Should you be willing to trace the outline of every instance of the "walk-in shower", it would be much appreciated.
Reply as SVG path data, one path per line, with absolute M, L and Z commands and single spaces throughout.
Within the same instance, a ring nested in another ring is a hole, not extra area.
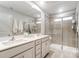
M 53 47 L 58 48 L 58 46 L 60 46 L 59 50 L 60 48 L 62 52 L 63 53 L 63 51 L 67 50 L 68 52 L 68 50 L 72 51 L 76 54 L 77 51 L 78 53 L 77 49 L 78 51 L 78 39 L 77 34 L 78 36 L 77 31 L 77 22 L 76 13 L 74 13 L 72 14 L 67 16 L 59 17 L 51 17 L 51 26 L 50 27 L 52 28 L 50 28 L 52 32 L 50 33 L 54 33 L 50 36 L 52 36 L 52 40 L 53 44 L 52 46 L 55 46 Z M 63 54 L 62 54 L 62 55 L 63 55 Z

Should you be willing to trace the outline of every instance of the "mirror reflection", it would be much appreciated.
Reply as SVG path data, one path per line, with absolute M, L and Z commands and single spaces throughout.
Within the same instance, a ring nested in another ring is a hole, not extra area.
M 25 34 L 26 33 L 31 34 L 40 33 L 41 31 L 41 22 L 42 21 L 38 22 L 38 19 L 40 19 L 40 11 L 32 7 L 31 3 L 33 2 L 31 2 L 27 1 L 29 2 L 21 1 L 11 1 L 13 2 L 9 1 L 4 1 L 6 2 L 0 2 L 0 37 L 8 36 L 15 35 Z

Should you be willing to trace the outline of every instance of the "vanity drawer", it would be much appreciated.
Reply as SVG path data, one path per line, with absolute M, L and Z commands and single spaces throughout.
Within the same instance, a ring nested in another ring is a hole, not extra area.
M 15 47 L 12 48 L 4 51 L 0 52 L 0 58 L 7 58 L 12 57 L 20 53 L 33 47 L 34 43 L 35 42 L 31 42 L 26 44 L 25 44 Z
M 47 38 L 43 38 L 42 41 L 43 42 L 47 41 L 49 38 L 50 37 L 45 37 Z
M 36 55 L 40 53 L 41 53 L 41 45 L 37 45 L 36 48 Z
M 36 45 L 41 44 L 41 39 L 37 40 L 36 41 Z

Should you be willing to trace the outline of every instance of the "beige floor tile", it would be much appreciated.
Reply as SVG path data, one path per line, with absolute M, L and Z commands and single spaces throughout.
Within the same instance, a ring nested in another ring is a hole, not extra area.
M 50 47 L 50 51 L 48 55 L 47 54 L 47 58 L 76 58 L 77 56 L 76 55 L 77 51 L 76 48 L 65 46 L 63 46 L 63 47 L 63 51 L 61 48 L 62 46 L 60 45 L 55 44 L 51 44 Z

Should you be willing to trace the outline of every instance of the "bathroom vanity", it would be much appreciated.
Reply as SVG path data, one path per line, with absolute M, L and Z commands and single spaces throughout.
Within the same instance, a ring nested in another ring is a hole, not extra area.
M 48 35 L 38 35 L 40 36 L 30 37 L 22 37 L 24 38 L 20 37 L 22 38 L 16 38 L 18 39 L 11 42 L 4 42 L 0 43 L 0 58 L 40 58 L 44 57 L 48 54 L 49 50 L 49 42 L 50 40 Z

